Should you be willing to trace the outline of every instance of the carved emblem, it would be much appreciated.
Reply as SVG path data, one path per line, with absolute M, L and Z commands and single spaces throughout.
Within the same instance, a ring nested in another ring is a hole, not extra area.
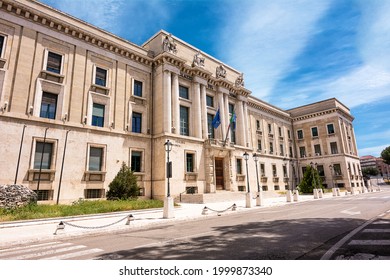
M 176 44 L 173 39 L 171 34 L 167 35 L 163 41 L 163 51 L 168 52 L 174 53 L 175 54 L 177 53 Z
M 226 78 L 226 71 L 222 65 L 221 65 L 217 67 L 216 70 L 216 77 L 219 78 Z
M 201 55 L 200 51 L 198 51 L 194 56 L 193 62 L 193 66 L 204 67 L 205 58 Z
M 243 73 L 241 73 L 237 78 L 235 82 L 235 85 L 238 87 L 244 86 L 244 80 Z

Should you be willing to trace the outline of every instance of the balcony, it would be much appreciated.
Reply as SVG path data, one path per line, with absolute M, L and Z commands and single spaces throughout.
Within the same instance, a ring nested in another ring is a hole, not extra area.
M 64 80 L 65 76 L 63 75 L 48 71 L 44 70 L 42 70 L 40 74 L 40 77 L 43 79 L 54 82 L 62 84 Z

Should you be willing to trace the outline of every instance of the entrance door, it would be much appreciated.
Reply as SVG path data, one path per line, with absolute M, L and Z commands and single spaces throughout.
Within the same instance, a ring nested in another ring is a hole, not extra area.
M 216 185 L 216 189 L 219 190 L 223 190 L 225 189 L 224 184 L 224 180 L 223 163 L 223 158 L 216 158 L 215 161 L 215 167 Z

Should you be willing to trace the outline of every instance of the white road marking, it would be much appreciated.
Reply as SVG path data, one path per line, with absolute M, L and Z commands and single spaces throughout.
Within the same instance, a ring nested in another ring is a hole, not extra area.
M 390 244 L 390 240 L 353 240 L 347 244 L 350 245 L 363 245 L 374 246 L 372 245 L 379 246 L 389 246 Z
M 350 208 L 339 212 L 341 213 L 349 215 L 359 215 L 362 213 L 359 211 L 352 211 L 350 210 L 354 209 L 358 207 L 352 207 L 354 208 Z
M 24 246 L 20 247 L 16 247 L 7 249 L 2 249 L 1 248 L 0 253 L 14 251 L 27 248 L 32 248 L 37 247 L 51 245 L 60 243 L 58 242 L 48 242 L 50 243 L 37 244 Z
M 55 260 L 68 259 L 72 258 L 89 254 L 96 253 L 103 251 L 102 249 L 94 248 L 96 249 L 91 249 L 77 252 L 61 255 L 56 256 L 48 258 L 43 258 L 40 260 Z
M 390 220 L 379 220 L 373 223 L 374 224 L 390 224 Z
M 44 243 L 46 244 L 41 244 L 41 246 L 35 245 L 23 247 L 16 248 L 12 249 L 8 249 L 6 253 L 5 251 L 1 253 L 0 252 L 0 257 L 6 256 L 9 255 L 13 255 L 18 254 L 31 252 L 38 251 L 38 250 L 41 251 L 46 249 L 50 249 L 72 245 L 72 243 L 62 243 L 58 244 Z
M 14 260 L 28 259 L 32 258 L 36 259 L 40 259 L 41 256 L 52 255 L 58 253 L 75 250 L 84 248 L 87 246 L 81 245 L 76 245 L 78 246 L 73 246 L 64 248 L 51 250 L 47 251 L 43 251 L 35 253 L 23 255 L 12 258 Z
M 366 233 L 390 233 L 390 229 L 365 229 L 361 232 Z

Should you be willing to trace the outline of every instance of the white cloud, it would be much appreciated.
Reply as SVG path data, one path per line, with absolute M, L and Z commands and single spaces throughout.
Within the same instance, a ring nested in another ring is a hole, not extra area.
M 291 71 L 292 61 L 301 50 L 310 36 L 315 32 L 315 23 L 328 8 L 328 1 L 294 1 L 282 0 L 280 1 L 241 1 L 237 7 L 232 8 L 225 27 L 222 32 L 225 34 L 221 43 L 221 51 L 224 55 L 224 60 L 237 69 L 245 73 L 245 77 L 246 87 L 253 91 L 251 93 L 257 97 L 265 99 L 277 81 L 283 74 L 287 70 Z
M 367 155 L 371 155 L 376 157 L 380 157 L 381 152 L 387 147 L 389 146 L 387 145 L 380 145 L 378 146 L 368 147 L 366 148 L 358 149 L 358 153 L 360 157 L 363 156 Z

